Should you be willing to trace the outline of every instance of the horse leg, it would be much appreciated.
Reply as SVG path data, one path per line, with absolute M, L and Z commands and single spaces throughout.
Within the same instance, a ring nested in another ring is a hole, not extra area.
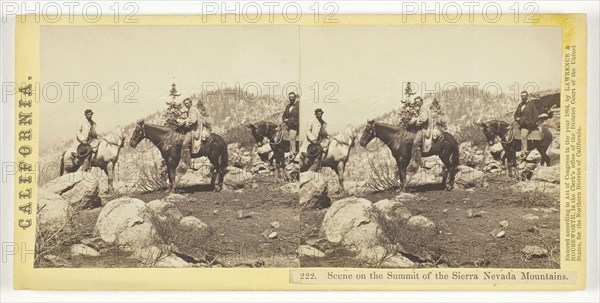
M 218 192 L 219 190 L 217 186 L 215 186 L 215 184 L 217 177 L 217 170 L 214 166 L 214 163 L 212 168 L 211 166 L 211 186 L 213 187 L 213 191 Z
M 408 161 L 401 156 L 399 156 L 397 163 L 398 164 L 399 184 L 400 188 L 402 191 L 406 191 L 407 186 L 406 179 L 406 175 L 407 171 Z
M 338 175 L 338 179 L 340 187 L 340 194 L 345 194 L 344 181 L 345 161 L 340 161 L 337 165 L 337 166 L 335 170 Z
M 176 168 L 178 164 L 178 162 L 173 159 L 168 160 L 167 168 L 169 180 L 169 187 L 167 191 L 170 192 L 175 190 L 176 188 L 177 175 L 176 174 Z
M 211 187 L 212 185 L 214 191 L 216 192 L 220 191 L 220 189 L 218 185 L 215 185 L 219 172 L 219 167 L 218 156 L 217 158 L 213 157 L 210 157 L 209 159 L 211 163 L 212 167 L 211 168 Z
M 456 164 L 452 163 L 451 158 L 451 154 L 443 153 L 440 157 L 444 165 L 443 172 L 443 178 L 442 180 L 446 190 L 452 190 L 454 186 L 454 179 L 456 174 L 457 166 Z
M 537 149 L 540 154 L 542 159 L 540 165 L 541 166 L 545 165 L 544 164 L 545 162 L 546 166 L 550 166 L 550 159 L 548 155 L 547 154 L 547 146 L 545 147 L 538 146 Z
M 277 177 L 277 182 L 281 182 L 282 178 L 282 170 L 285 165 L 284 163 L 285 159 L 285 156 L 283 150 L 279 149 L 277 149 L 275 156 L 276 164 L 276 168 L 277 174 L 276 179 Z

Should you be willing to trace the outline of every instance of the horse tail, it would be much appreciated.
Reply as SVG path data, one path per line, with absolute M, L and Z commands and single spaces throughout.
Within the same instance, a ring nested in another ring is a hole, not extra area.
M 453 144 L 454 146 L 451 158 L 451 163 L 456 166 L 460 165 L 459 164 L 460 153 L 459 150 L 459 146 L 456 141 L 455 144 Z
M 220 165 L 225 173 L 228 166 L 229 157 L 228 159 L 228 148 L 227 143 L 224 142 L 222 139 L 224 146 L 223 148 L 224 150 L 221 155 L 220 160 Z
M 446 133 L 445 136 L 448 140 L 450 144 L 451 153 L 450 158 L 450 163 L 454 166 L 458 166 L 459 164 L 460 153 L 459 149 L 459 145 L 455 138 L 450 133 Z
M 60 169 L 59 176 L 62 176 L 64 173 L 64 168 L 65 170 L 64 165 L 65 165 L 64 162 L 64 158 L 66 151 L 62 153 L 60 163 Z

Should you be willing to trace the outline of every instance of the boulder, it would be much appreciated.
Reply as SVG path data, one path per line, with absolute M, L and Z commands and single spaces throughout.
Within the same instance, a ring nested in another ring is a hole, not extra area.
M 528 245 L 524 247 L 522 251 L 526 258 L 543 258 L 548 256 L 548 250 L 535 245 Z
M 89 172 L 84 172 L 83 171 L 63 175 L 45 184 L 42 188 L 52 193 L 59 194 L 64 198 L 76 209 L 80 209 L 100 207 L 101 205 L 101 199 L 99 196 L 99 178 L 93 175 Z
M 210 180 L 205 179 L 201 176 L 192 172 L 188 172 L 179 178 L 177 185 L 178 188 L 195 187 L 210 184 Z
M 467 188 L 472 187 L 479 183 L 483 180 L 484 174 L 482 171 L 473 168 L 468 166 L 460 165 L 462 166 L 458 166 L 459 170 L 455 177 L 455 182 L 460 185 Z
M 85 256 L 96 257 L 100 256 L 99 252 L 92 248 L 86 245 L 82 244 L 76 244 L 72 245 L 70 250 L 71 252 L 71 256 Z
M 58 194 L 52 193 L 42 188 L 40 188 L 38 192 L 38 203 L 37 220 L 38 228 L 46 230 L 57 230 L 67 223 L 72 212 L 72 208 L 68 201 Z
M 109 244 L 116 244 L 127 250 L 133 251 L 135 257 L 144 261 L 150 260 L 153 256 L 160 257 L 160 249 L 152 247 L 162 242 L 158 236 L 155 227 L 152 223 L 152 214 L 142 200 L 126 197 L 121 197 L 107 203 L 99 214 L 95 227 L 94 234 L 98 236 L 105 242 Z
M 530 162 L 532 162 L 537 163 L 541 161 L 541 154 L 535 149 L 528 154 L 525 160 L 525 161 Z
M 325 257 L 325 254 L 319 250 L 311 246 L 307 245 L 300 245 L 296 251 L 298 257 L 307 257 L 320 258 Z
M 299 196 L 299 203 L 302 208 L 321 208 L 328 207 L 330 203 L 330 198 L 327 196 L 328 192 L 328 180 L 323 174 L 310 171 L 300 173 Z
M 155 267 L 164 268 L 181 268 L 192 267 L 193 265 L 187 262 L 181 258 L 175 255 L 171 254 L 165 257 L 161 257 L 154 265 Z
M 253 177 L 252 173 L 241 169 L 229 166 L 227 173 L 224 178 L 224 185 L 230 189 L 235 189 L 244 188 L 246 183 L 248 183 Z
M 540 181 L 558 184 L 560 183 L 560 165 L 555 165 L 553 166 L 548 167 L 544 166 L 541 166 L 534 170 L 531 180 L 536 181 Z
M 399 254 L 397 254 L 390 257 L 386 257 L 382 262 L 380 267 L 385 268 L 410 268 L 415 266 L 415 263 L 409 259 Z
M 438 184 L 441 182 L 441 178 L 435 171 L 435 169 L 428 170 L 419 168 L 413 175 L 407 174 L 407 186 L 413 186 L 433 184 Z
M 345 181 L 344 183 L 344 187 L 346 191 L 346 194 L 356 196 L 360 196 L 364 195 L 367 189 L 367 185 L 366 187 L 367 182 L 365 181 Z
M 413 200 L 417 198 L 417 195 L 405 192 L 395 196 L 392 200 L 395 201 L 404 202 Z
M 426 169 L 432 169 L 437 167 L 440 168 L 444 166 L 443 162 L 441 160 L 438 156 L 431 156 L 433 157 L 429 157 L 423 158 L 423 167 Z
M 550 159 L 550 164 L 553 165 L 558 164 L 558 163 L 560 160 L 560 149 L 556 148 L 549 147 L 546 153 Z
M 386 220 L 391 221 L 397 221 L 395 220 L 406 221 L 411 217 L 411 213 L 402 202 L 386 199 L 381 200 L 374 204 L 375 208 L 383 215 Z
M 483 169 L 483 171 L 491 173 L 496 172 L 504 167 L 500 161 L 492 160 L 486 163 Z
M 415 229 L 422 233 L 427 235 L 432 236 L 437 234 L 437 227 L 432 221 L 425 217 L 421 215 L 416 215 L 418 216 L 413 216 L 408 219 L 407 224 L 411 229 Z
M 166 222 L 172 220 L 179 221 L 183 216 L 180 210 L 175 204 L 161 200 L 153 200 L 146 204 L 148 210 L 154 217 L 154 219 L 160 222 Z
M 368 200 L 354 197 L 350 197 L 334 202 L 326 213 L 321 227 L 321 231 L 324 236 L 329 242 L 342 245 L 351 251 L 366 253 L 367 250 L 373 247 L 378 246 L 381 241 L 381 229 L 377 221 L 377 216 L 374 210 L 373 204 Z
M 202 230 L 209 226 L 198 218 L 193 216 L 187 216 L 180 219 L 179 224 L 184 227 L 198 231 Z
M 503 147 L 501 143 L 497 143 L 491 146 L 490 147 L 489 151 L 491 154 L 500 153 L 504 151 Z

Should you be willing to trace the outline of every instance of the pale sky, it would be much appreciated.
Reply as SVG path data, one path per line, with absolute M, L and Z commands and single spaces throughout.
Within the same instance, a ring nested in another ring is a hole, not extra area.
M 68 87 L 63 85 L 62 98 L 56 103 L 42 102 L 42 145 L 72 138 L 86 108 L 93 108 L 100 132 L 111 130 L 118 125 L 130 123 L 139 118 L 163 108 L 173 76 L 182 97 L 201 92 L 203 82 L 225 83 L 229 86 L 254 82 L 263 87 L 263 93 L 268 93 L 265 82 L 277 82 L 275 93 L 281 95 L 282 85 L 293 82 L 302 83 L 301 124 L 306 125 L 317 107 L 323 108 L 331 129 L 336 131 L 348 124 L 361 123 L 399 106 L 404 82 L 426 83 L 433 88 L 435 83 L 495 82 L 505 89 L 515 83 L 537 82 L 541 88 L 557 88 L 560 84 L 561 52 L 561 27 L 523 26 L 310 26 L 300 27 L 292 25 L 255 26 L 44 26 L 41 33 L 41 83 L 78 82 L 73 103 L 67 102 Z M 135 82 L 139 90 L 135 96 L 140 103 L 114 103 L 114 91 L 110 89 L 115 81 L 121 85 L 121 99 L 133 90 L 123 90 L 124 83 Z M 88 82 L 97 82 L 102 89 L 102 97 L 94 105 L 83 101 L 81 87 Z M 325 97 L 336 90 L 333 96 L 340 103 L 323 103 Z
M 311 98 L 313 91 L 305 92 L 301 109 L 304 116 L 314 117 L 314 109 L 320 107 L 325 111 L 324 118 L 332 130 L 339 131 L 347 124 L 363 123 L 369 118 L 374 118 L 399 106 L 403 96 L 402 82 L 426 83 L 428 89 L 434 89 L 436 81 L 442 86 L 451 82 L 462 84 L 466 82 L 497 83 L 505 90 L 514 83 L 536 82 L 542 88 L 560 88 L 562 32 L 560 27 L 522 26 L 361 26 L 345 27 L 327 26 L 304 27 L 301 32 L 301 79 L 303 89 L 315 82 L 321 83 L 335 82 L 339 88 L 336 97 L 340 103 L 324 103 L 325 93 L 334 90 L 323 91 L 318 101 Z
M 203 82 L 225 83 L 234 88 L 236 81 L 242 86 L 250 82 L 262 84 L 266 82 L 298 83 L 298 28 L 294 26 L 133 26 L 126 27 L 109 26 L 44 26 L 41 33 L 41 83 L 78 82 L 82 84 L 75 88 L 75 98 L 73 103 L 68 102 L 68 87 L 64 85 L 62 98 L 56 103 L 42 102 L 42 144 L 73 138 L 86 108 L 92 108 L 100 131 L 109 131 L 120 125 L 133 122 L 139 118 L 165 108 L 165 101 L 169 100 L 168 93 L 174 78 L 182 97 L 201 92 Z M 134 104 L 114 103 L 114 91 L 110 88 L 115 81 L 121 84 L 121 100 L 134 89 L 124 90 L 123 86 L 128 82 L 135 82 L 139 88 L 136 96 L 140 102 Z M 89 82 L 98 82 L 103 91 L 102 98 L 97 103 L 89 104 L 82 99 L 82 86 Z M 268 86 L 264 86 L 264 93 L 268 93 Z M 277 91 L 281 93 L 281 85 Z

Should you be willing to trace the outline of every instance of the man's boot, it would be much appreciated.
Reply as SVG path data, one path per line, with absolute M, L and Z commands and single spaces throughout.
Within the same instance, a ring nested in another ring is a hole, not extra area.
M 422 159 L 421 146 L 417 145 L 414 145 L 413 147 L 411 161 L 408 167 L 407 168 L 407 172 L 409 173 L 413 173 L 417 171 L 419 167 L 422 167 Z

